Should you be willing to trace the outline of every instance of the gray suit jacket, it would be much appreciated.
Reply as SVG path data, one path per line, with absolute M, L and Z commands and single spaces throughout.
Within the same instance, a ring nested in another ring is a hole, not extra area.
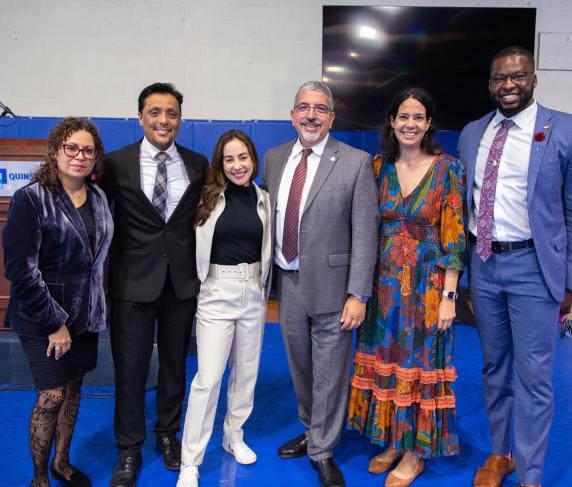
M 349 294 L 371 296 L 373 275 L 377 253 L 377 239 L 379 220 L 376 187 L 370 155 L 338 141 L 330 136 L 322 156 L 301 217 L 299 249 L 300 265 L 300 282 L 305 296 L 305 306 L 309 313 L 330 313 L 341 311 Z M 275 217 L 277 196 L 283 171 L 295 141 L 291 141 L 267 151 L 264 167 L 264 181 L 269 192 L 272 211 Z M 275 234 L 273 227 L 273 243 Z

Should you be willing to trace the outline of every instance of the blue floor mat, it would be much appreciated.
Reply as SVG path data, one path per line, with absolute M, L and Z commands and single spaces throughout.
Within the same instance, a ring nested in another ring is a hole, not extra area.
M 261 367 L 253 413 L 245 427 L 245 440 L 259 454 L 256 464 L 246 466 L 237 464 L 230 455 L 220 449 L 226 392 L 224 382 L 213 434 L 200 473 L 200 487 L 313 487 L 318 485 L 315 471 L 310 468 L 307 458 L 281 460 L 276 453 L 277 446 L 303 432 L 296 416 L 296 403 L 278 325 L 270 324 L 266 326 Z M 459 456 L 427 461 L 425 471 L 414 486 L 470 486 L 475 471 L 484 461 L 490 449 L 490 440 L 483 403 L 481 380 L 481 356 L 476 330 L 471 326 L 457 325 L 456 330 L 456 361 L 459 377 L 456 383 L 457 419 L 461 437 L 461 452 Z M 89 475 L 95 487 L 107 487 L 117 458 L 113 436 L 113 388 L 85 387 L 71 453 L 72 462 Z M 554 379 L 555 399 L 555 412 L 543 482 L 544 487 L 567 487 L 572 485 L 572 447 L 567 445 L 572 436 L 572 339 L 558 340 Z M 26 487 L 30 484 L 32 468 L 28 450 L 27 429 L 29 415 L 36 397 L 33 390 L 1 390 L 0 418 L 3 451 L 0 456 L 0 485 L 8 487 Z M 335 450 L 335 455 L 345 475 L 348 487 L 382 486 L 386 475 L 375 476 L 367 472 L 368 459 L 381 451 L 353 431 L 344 431 L 341 443 Z M 152 433 L 154 414 L 155 392 L 149 391 L 146 398 L 147 438 L 143 450 L 143 464 L 138 483 L 138 487 L 175 486 L 177 474 L 163 469 L 160 456 L 154 451 L 155 438 Z M 187 365 L 188 383 L 196 370 L 196 357 L 190 357 Z M 519 483 L 513 474 L 504 483 L 504 487 L 516 487 Z M 52 487 L 63 485 L 54 480 Z

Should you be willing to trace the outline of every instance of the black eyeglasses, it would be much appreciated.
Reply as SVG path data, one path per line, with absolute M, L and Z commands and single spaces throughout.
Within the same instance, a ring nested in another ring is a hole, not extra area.
M 92 160 L 96 158 L 97 154 L 97 149 L 92 147 L 85 147 L 82 149 L 77 146 L 78 145 L 72 144 L 62 144 L 63 150 L 65 155 L 69 157 L 75 157 L 81 152 L 85 159 Z
M 327 106 L 323 104 L 311 105 L 307 103 L 301 103 L 293 107 L 297 114 L 303 115 L 307 114 L 310 110 L 310 109 L 314 109 L 314 112 L 321 115 L 325 115 L 334 111 Z
M 511 75 L 494 75 L 489 78 L 490 83 L 495 86 L 499 86 L 503 85 L 506 81 L 510 79 L 513 83 L 517 84 L 521 84 L 525 82 L 529 75 L 534 74 L 533 72 L 518 72 Z

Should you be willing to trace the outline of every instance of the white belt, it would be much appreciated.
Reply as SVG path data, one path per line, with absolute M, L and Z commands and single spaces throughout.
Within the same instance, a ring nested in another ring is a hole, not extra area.
M 220 279 L 230 279 L 244 281 L 254 277 L 258 277 L 260 272 L 260 262 L 256 262 L 251 264 L 242 263 L 237 265 L 227 265 L 209 264 L 209 269 L 208 276 Z

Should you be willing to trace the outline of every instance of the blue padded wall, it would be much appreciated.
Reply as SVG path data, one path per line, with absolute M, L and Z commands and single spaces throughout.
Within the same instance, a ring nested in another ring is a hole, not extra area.
M 195 141 L 194 150 L 205 155 L 210 159 L 216 143 L 218 139 L 222 134 L 224 132 L 231 129 L 240 130 L 250 136 L 250 122 L 234 121 L 194 121 L 194 132 Z
M 453 156 L 457 156 L 457 146 L 460 132 L 456 131 L 437 131 L 435 135 L 437 140 L 441 146 L 444 152 Z
M 266 151 L 270 148 L 293 139 L 297 135 L 290 121 L 227 121 L 183 120 L 177 139 L 177 143 L 204 154 L 210 159 L 217 139 L 227 129 L 241 129 L 251 137 L 257 149 L 262 166 Z M 111 118 L 92 118 L 98 128 L 107 151 L 112 151 L 138 140 L 144 135 L 136 118 L 115 119 Z M 55 117 L 20 117 L 14 120 L 4 118 L 0 120 L 0 138 L 47 138 L 49 131 L 61 118 Z M 379 137 L 377 131 L 333 131 L 333 136 L 350 145 L 375 155 L 379 150 Z M 455 155 L 459 132 L 453 131 L 438 131 L 435 136 L 447 154 Z M 263 169 L 261 166 L 257 181 L 261 182 Z
M 259 173 L 256 182 L 260 184 L 262 181 L 263 173 L 264 157 L 268 149 L 286 142 L 292 139 L 297 135 L 290 121 L 256 121 L 251 124 L 251 131 L 250 135 L 257 150 L 260 162 Z
M 371 154 L 375 154 L 379 152 L 380 146 L 380 140 L 378 131 L 363 131 L 363 145 L 362 149 L 367 152 Z
M 19 119 L 0 118 L 0 139 L 9 138 L 19 138 L 19 125 L 18 123 Z
M 137 120 L 133 119 L 122 119 L 102 118 L 92 119 L 92 120 L 97 127 L 104 143 L 105 151 L 110 152 L 116 150 L 127 144 L 137 141 L 136 130 L 139 126 Z
M 353 147 L 363 149 L 363 132 L 359 131 L 332 131 L 332 135 L 338 140 L 347 144 Z
M 286 142 L 295 138 L 296 137 L 296 133 L 290 121 L 255 121 L 251 123 L 251 137 L 257 149 L 260 159 L 263 160 L 264 156 L 268 149 Z
M 20 129 L 20 138 L 42 139 L 47 137 L 50 130 L 57 124 L 60 119 L 52 117 L 38 117 L 36 118 L 28 117 L 19 119 Z

